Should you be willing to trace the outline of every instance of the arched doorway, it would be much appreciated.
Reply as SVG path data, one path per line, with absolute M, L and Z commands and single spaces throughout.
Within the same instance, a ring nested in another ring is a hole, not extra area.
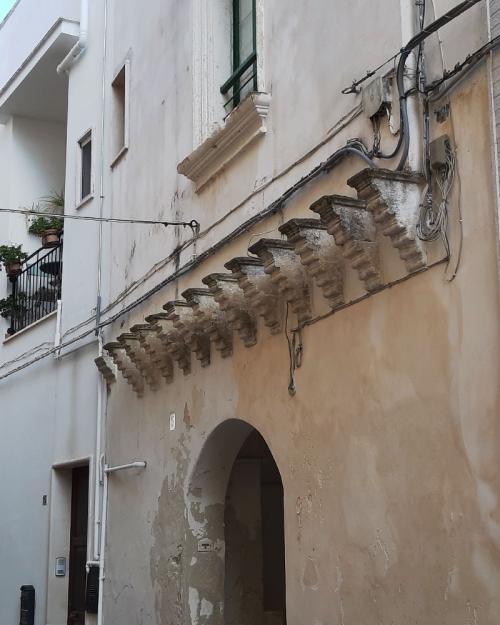
M 284 625 L 286 621 L 283 494 L 283 488 L 280 473 L 269 448 L 260 434 L 254 429 L 243 444 L 234 462 L 227 490 L 224 517 L 225 541 L 225 578 L 224 603 L 225 625 Z
M 186 544 L 186 573 L 188 606 L 191 622 L 200 625 L 286 625 L 285 556 L 283 500 L 283 486 L 278 468 L 269 448 L 260 433 L 247 423 L 239 420 L 229 420 L 220 425 L 209 437 L 202 450 L 191 477 L 187 500 L 189 529 Z

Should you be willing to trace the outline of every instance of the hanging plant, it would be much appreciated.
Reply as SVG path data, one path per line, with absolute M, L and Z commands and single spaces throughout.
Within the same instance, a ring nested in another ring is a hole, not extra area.
M 10 246 L 2 245 L 0 248 L 0 261 L 4 263 L 5 269 L 8 277 L 12 279 L 16 277 L 21 273 L 23 261 L 27 258 L 27 254 L 22 251 L 22 246 Z

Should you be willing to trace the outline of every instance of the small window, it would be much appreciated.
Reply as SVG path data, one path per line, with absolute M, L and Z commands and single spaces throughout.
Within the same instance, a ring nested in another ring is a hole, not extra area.
M 79 200 L 80 202 L 84 200 L 92 194 L 92 133 L 88 132 L 79 142 L 80 150 L 80 187 Z
M 116 164 L 128 147 L 128 72 L 129 62 L 127 61 L 119 71 L 112 83 L 112 103 L 113 109 L 112 113 L 113 117 L 113 160 L 111 164 L 112 168 Z
M 233 73 L 221 88 L 221 93 L 230 97 L 224 106 L 228 112 L 240 103 L 243 98 L 250 93 L 257 90 L 257 64 L 256 41 L 256 13 L 255 0 L 232 0 L 232 65 Z

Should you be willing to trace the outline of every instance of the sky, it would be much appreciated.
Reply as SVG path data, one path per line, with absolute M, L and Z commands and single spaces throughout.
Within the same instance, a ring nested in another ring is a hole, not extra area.
M 0 0 L 0 21 L 2 20 L 9 11 L 14 4 L 16 0 Z

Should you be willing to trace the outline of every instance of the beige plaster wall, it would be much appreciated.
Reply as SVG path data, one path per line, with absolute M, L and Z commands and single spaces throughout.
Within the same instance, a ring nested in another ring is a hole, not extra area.
M 202 370 L 196 362 L 191 376 L 176 375 L 175 383 L 138 399 L 122 378 L 111 388 L 108 407 L 108 463 L 119 463 L 135 458 L 148 460 L 146 471 L 112 476 L 109 488 L 109 518 L 104 618 L 109 624 L 135 620 L 142 623 L 218 623 L 216 598 L 203 594 L 203 582 L 192 577 L 192 529 L 189 508 L 190 478 L 208 435 L 226 419 L 242 419 L 259 430 L 270 447 L 284 483 L 288 624 L 295 625 L 408 623 L 496 625 L 500 619 L 500 519 L 498 355 L 499 334 L 498 285 L 492 173 L 487 154 L 490 147 L 486 75 L 482 67 L 451 95 L 452 120 L 432 131 L 455 134 L 459 173 L 449 211 L 453 254 L 450 268 L 442 264 L 303 329 L 303 366 L 296 371 L 296 396 L 288 395 L 288 353 L 285 335 L 270 336 L 262 329 L 257 345 L 248 350 L 236 339 L 233 358 L 223 360 L 214 353 L 211 366 Z M 247 236 L 181 283 L 165 290 L 127 320 L 128 327 L 213 270 L 245 247 Z M 340 189 L 351 165 L 343 167 L 309 192 L 320 196 L 323 186 Z M 459 200 L 463 216 L 463 246 L 457 277 L 451 281 L 460 239 L 457 208 Z M 308 191 L 285 211 L 306 214 Z M 176 413 L 176 430 L 169 431 L 169 414 Z M 224 462 L 230 465 L 239 448 L 233 449 Z M 204 513 L 216 516 L 222 511 L 215 506 Z M 219 575 L 215 563 L 206 574 Z

